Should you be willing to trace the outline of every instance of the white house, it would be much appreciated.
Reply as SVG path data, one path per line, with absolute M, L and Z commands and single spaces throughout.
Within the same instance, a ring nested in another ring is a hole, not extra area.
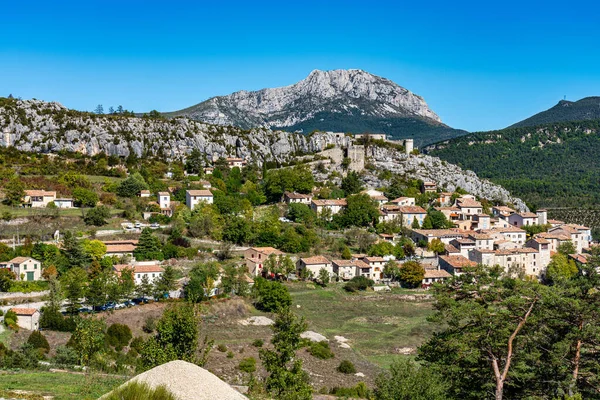
M 437 188 L 437 186 L 435 182 L 423 182 L 423 186 L 422 189 L 423 193 L 432 193 L 436 192 Z
M 370 275 L 371 267 L 363 261 L 355 258 L 351 260 L 334 260 L 332 261 L 334 273 L 341 279 L 345 280 L 349 280 L 357 276 L 366 276 Z
M 461 255 L 440 255 L 439 258 L 439 263 L 440 269 L 444 269 L 449 273 L 455 275 L 460 275 L 464 272 L 464 268 L 473 268 L 478 264 Z
M 32 331 L 39 329 L 39 325 L 40 313 L 38 309 L 32 308 L 11 308 L 11 311 L 15 312 L 17 316 L 17 320 L 16 322 L 19 327 Z
M 435 283 L 442 282 L 447 279 L 451 278 L 452 275 L 446 271 L 442 269 L 427 269 L 426 267 L 424 277 L 421 284 L 422 288 L 428 288 Z
M 331 216 L 339 213 L 343 209 L 347 206 L 346 199 L 328 199 L 326 200 L 311 200 L 311 208 L 317 215 L 321 215 L 328 212 Z
M 186 204 L 192 211 L 200 202 L 204 202 L 209 204 L 213 204 L 213 195 L 209 190 L 204 189 L 200 190 L 186 190 Z
M 42 270 L 41 262 L 30 257 L 17 257 L 7 262 L 0 262 L 0 268 L 7 268 L 11 270 L 16 276 L 16 280 L 30 281 L 41 280 Z
M 294 192 L 285 192 L 283 197 L 283 201 L 288 204 L 297 203 L 308 205 L 310 205 L 313 197 L 312 194 L 302 194 Z
M 437 202 L 441 205 L 439 206 L 448 206 L 451 204 L 452 200 L 451 200 L 453 193 L 449 192 L 442 192 L 438 194 Z
M 373 280 L 378 283 L 383 277 L 383 272 L 386 261 L 383 257 L 371 256 L 367 256 L 360 259 L 371 267 L 368 278 Z
M 331 278 L 334 274 L 332 262 L 324 256 L 312 256 L 314 257 L 301 258 L 297 261 L 296 266 L 299 275 L 300 271 L 304 269 L 311 272 L 313 277 L 317 278 L 321 269 L 325 269 L 329 274 Z
M 240 158 L 229 157 L 231 158 L 226 158 L 227 163 L 230 168 L 239 167 L 237 168 L 242 168 L 246 163 L 244 159 Z
M 400 197 L 391 201 L 392 204 L 399 206 L 415 206 L 415 198 L 409 197 Z
M 131 239 L 133 240 L 121 240 L 103 241 L 106 247 L 105 257 L 113 256 L 120 257 L 126 256 L 133 257 L 133 253 L 137 246 L 138 240 Z
M 55 201 L 56 197 L 56 191 L 34 190 L 26 190 L 23 203 L 25 207 L 39 208 L 43 208 L 47 207 L 48 203 Z
M 139 197 L 143 198 L 147 198 L 150 197 L 151 194 L 149 190 L 141 190 L 139 193 Z
M 538 225 L 538 215 L 534 213 L 528 212 L 524 212 L 522 213 L 514 213 L 508 216 L 508 222 L 512 225 L 518 227 L 534 225 Z
M 54 201 L 55 206 L 58 208 L 64 209 L 73 208 L 74 206 L 74 200 L 70 198 L 56 198 Z
M 482 214 L 483 208 L 480 202 L 470 198 L 461 197 L 456 200 L 455 206 L 459 208 L 462 215 L 462 220 L 471 220 L 474 215 Z
M 162 214 L 164 214 L 170 217 L 171 216 L 173 212 L 171 208 L 171 204 L 170 193 L 168 192 L 158 192 L 157 196 L 158 198 L 158 203 Z
M 118 274 L 116 275 L 120 276 L 122 271 L 126 269 L 132 269 L 133 273 L 134 281 L 136 285 L 140 285 L 144 277 L 148 278 L 149 283 L 153 283 L 161 277 L 164 271 L 164 269 L 159 265 L 157 261 L 152 261 L 148 262 L 141 262 L 134 265 L 128 265 L 122 264 L 114 265 L 113 269 Z

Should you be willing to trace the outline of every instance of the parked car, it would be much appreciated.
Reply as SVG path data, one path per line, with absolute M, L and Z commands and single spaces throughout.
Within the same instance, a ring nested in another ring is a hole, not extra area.
M 134 225 L 136 229 L 142 228 L 140 227 L 142 226 L 140 222 L 135 222 L 135 223 Z
M 157 229 L 160 228 L 160 225 L 157 223 L 153 223 L 149 226 L 153 229 Z
M 135 306 L 135 303 L 133 301 L 129 300 L 128 300 L 123 303 L 123 305 L 126 307 L 130 307 Z
M 139 305 L 140 304 L 144 304 L 148 303 L 148 299 L 144 298 L 134 298 L 136 299 L 132 299 L 132 302 Z
M 88 307 L 82 307 L 77 310 L 80 313 L 88 313 L 92 312 L 92 309 Z

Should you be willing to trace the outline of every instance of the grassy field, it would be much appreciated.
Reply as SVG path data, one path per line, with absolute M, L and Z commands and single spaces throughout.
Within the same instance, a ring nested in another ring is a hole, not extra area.
M 53 395 L 55 400 L 71 400 L 96 399 L 126 381 L 126 379 L 92 374 L 86 375 L 63 373 L 41 372 L 25 372 L 21 373 L 14 373 L 0 374 L 0 397 L 11 397 L 11 391 L 18 390 L 23 390 L 40 395 Z
M 430 301 L 406 301 L 400 293 L 365 293 L 347 294 L 340 285 L 331 285 L 324 289 L 298 283 L 289 285 L 293 300 L 293 308 L 296 313 L 306 318 L 309 328 L 332 339 L 335 334 L 348 338 L 354 351 L 370 361 L 384 367 L 389 365 L 394 359 L 400 356 L 399 349 L 408 348 L 415 349 L 433 333 L 436 327 L 425 319 L 434 312 Z

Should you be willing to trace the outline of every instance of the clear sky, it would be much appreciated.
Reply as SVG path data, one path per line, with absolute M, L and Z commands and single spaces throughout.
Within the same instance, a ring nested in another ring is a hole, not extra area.
M 253 90 L 292 84 L 305 77 L 314 69 L 337 69 L 358 68 L 390 79 L 425 98 L 432 109 L 450 126 L 474 131 L 502 128 L 554 105 L 566 95 L 569 101 L 600 94 L 600 1 L 512 1 L 352 1 L 155 1 L 30 1 L 3 1 L 0 10 L 0 94 L 62 102 L 67 107 L 92 111 L 97 104 L 123 106 L 138 112 L 151 110 L 170 111 L 187 107 L 213 96 L 228 94 L 237 90 Z

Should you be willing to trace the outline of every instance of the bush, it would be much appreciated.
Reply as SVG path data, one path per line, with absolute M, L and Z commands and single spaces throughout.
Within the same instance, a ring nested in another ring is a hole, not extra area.
M 364 382 L 360 382 L 354 387 L 347 388 L 343 387 L 336 387 L 331 389 L 329 393 L 338 397 L 349 398 L 372 398 L 371 393 L 368 388 Z
M 18 318 L 16 313 L 11 309 L 6 312 L 4 319 L 4 325 L 8 327 L 15 330 L 18 330 L 18 326 L 17 326 L 16 322 Z
M 227 354 L 227 358 L 232 359 L 230 358 L 234 358 L 234 353 L 232 351 L 228 351 Z
M 110 217 L 110 209 L 106 206 L 101 206 L 92 208 L 85 212 L 83 219 L 86 225 L 101 226 L 106 225 L 107 221 Z
M 40 317 L 40 327 L 43 329 L 53 330 L 63 332 L 72 332 L 76 329 L 76 324 L 73 318 L 65 317 L 58 311 L 54 310 L 44 307 L 42 309 L 42 313 Z
M 344 285 L 344 289 L 349 292 L 354 292 L 362 290 L 366 290 L 374 285 L 374 281 L 365 277 L 361 276 L 357 276 L 353 278 L 348 282 Z
M 140 399 L 149 400 L 177 400 L 177 398 L 163 385 L 153 388 L 146 383 L 144 383 L 133 381 L 112 391 L 104 400 L 136 400 Z
M 309 348 L 308 347 L 308 352 L 313 356 L 320 359 L 329 359 L 335 357 L 329 346 L 329 343 L 326 341 L 322 341 L 320 342 L 312 342 Z
M 141 337 L 135 337 L 130 343 L 130 348 L 133 349 L 139 353 L 141 352 L 144 341 L 145 340 Z
M 238 369 L 244 372 L 251 373 L 256 371 L 256 359 L 253 357 L 248 357 L 250 358 L 245 358 L 241 360 L 238 366 Z
M 153 333 L 156 328 L 156 320 L 154 317 L 150 317 L 150 316 L 146 318 L 143 328 L 142 328 L 144 332 L 149 333 Z
M 48 353 L 50 350 L 50 346 L 46 338 L 41 332 L 37 331 L 33 331 L 28 338 L 27 343 L 27 344 L 31 345 L 34 349 L 39 349 L 43 350 L 44 353 Z
M 257 339 L 253 341 L 252 344 L 255 347 L 259 347 L 259 348 L 263 346 L 264 342 L 264 341 L 260 339 Z
M 223 344 L 219 344 L 217 347 L 217 349 L 221 352 L 226 352 L 228 350 L 227 346 Z
M 342 360 L 337 369 L 340 372 L 346 374 L 352 374 L 356 373 L 356 369 L 354 365 L 351 361 L 347 360 Z
M 110 326 L 107 331 L 106 336 L 107 343 L 115 348 L 115 350 L 120 351 L 124 347 L 128 345 L 132 338 L 132 334 L 130 329 L 127 325 L 115 323 Z
M 73 348 L 66 346 L 58 346 L 56 349 L 56 354 L 53 360 L 55 364 L 66 366 L 72 366 L 77 365 L 79 361 L 79 357 L 77 353 Z

